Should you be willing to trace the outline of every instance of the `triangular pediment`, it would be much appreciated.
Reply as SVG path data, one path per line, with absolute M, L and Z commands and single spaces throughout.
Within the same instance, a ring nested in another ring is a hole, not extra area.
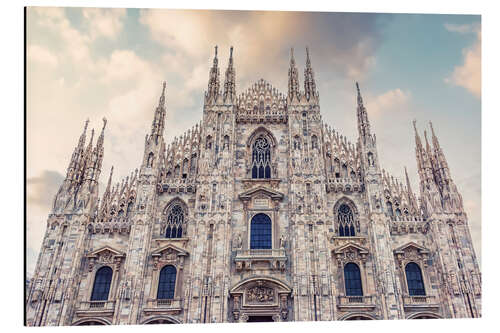
M 174 252 L 176 252 L 178 256 L 188 256 L 188 252 L 185 250 L 172 244 L 168 244 L 155 250 L 152 253 L 153 256 L 160 256 L 165 252 L 169 251 L 169 249 Z
M 240 194 L 239 197 L 242 200 L 250 200 L 255 197 L 260 195 L 261 196 L 263 195 L 270 198 L 274 200 L 282 200 L 284 196 L 284 194 L 280 192 L 274 190 L 263 186 L 260 186 L 246 191 Z
M 112 256 L 118 257 L 125 256 L 125 253 L 122 252 L 112 248 L 113 247 L 108 246 L 104 246 L 87 254 L 87 257 L 96 257 L 107 252 L 110 252 Z
M 370 251 L 366 248 L 358 245 L 352 242 L 350 242 L 335 249 L 334 248 L 334 253 L 338 254 L 339 253 L 343 253 L 350 252 L 355 251 L 353 252 L 358 252 L 361 254 L 368 254 L 369 252 Z
M 418 245 L 418 244 L 413 242 L 409 242 L 404 245 L 399 247 L 394 250 L 395 253 L 402 253 L 407 251 L 413 248 L 417 250 L 420 253 L 429 253 L 429 250 L 422 246 Z

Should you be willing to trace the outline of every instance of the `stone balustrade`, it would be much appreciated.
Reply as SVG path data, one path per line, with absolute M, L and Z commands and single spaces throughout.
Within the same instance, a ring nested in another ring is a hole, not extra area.
M 239 270 L 250 270 L 254 268 L 276 270 L 284 270 L 286 267 L 286 263 L 287 259 L 285 249 L 280 249 L 253 249 L 237 250 L 235 255 L 236 269 Z

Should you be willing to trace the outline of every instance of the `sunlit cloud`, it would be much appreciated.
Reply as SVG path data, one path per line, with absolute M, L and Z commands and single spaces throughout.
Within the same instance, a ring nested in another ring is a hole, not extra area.
M 457 32 L 462 34 L 467 33 L 474 33 L 478 36 L 473 45 L 463 50 L 463 64 L 455 67 L 452 74 L 448 77 L 445 78 L 445 82 L 463 87 L 475 96 L 479 98 L 481 97 L 481 31 L 477 26 L 469 25 L 449 25 L 445 25 L 446 29 L 452 32 Z

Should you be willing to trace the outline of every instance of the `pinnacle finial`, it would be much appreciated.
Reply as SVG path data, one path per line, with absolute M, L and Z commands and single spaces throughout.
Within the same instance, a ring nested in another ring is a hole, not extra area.
M 103 118 L 103 126 L 102 130 L 103 132 L 105 128 L 107 123 L 107 120 L 104 116 Z
M 217 58 L 218 47 L 216 44 L 215 49 L 215 58 Z
M 356 80 L 357 97 L 357 101 L 359 106 L 362 106 L 363 105 L 363 101 L 360 90 L 359 84 Z
M 418 135 L 418 132 L 416 126 L 416 122 L 417 122 L 415 118 L 412 122 L 413 124 L 414 130 L 416 135 Z
M 230 58 L 232 58 L 233 52 L 233 46 L 231 46 L 230 49 Z

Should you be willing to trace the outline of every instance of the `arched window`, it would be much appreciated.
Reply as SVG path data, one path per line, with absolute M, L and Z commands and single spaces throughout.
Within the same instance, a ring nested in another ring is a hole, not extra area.
M 344 268 L 344 272 L 345 288 L 346 296 L 363 296 L 363 295 L 360 270 L 357 264 L 353 263 L 347 263 Z
M 339 236 L 343 236 L 347 237 L 351 236 L 355 236 L 354 217 L 351 208 L 346 204 L 341 204 L 338 209 L 337 215 L 338 225 L 338 230 Z
M 261 136 L 256 139 L 252 146 L 252 178 L 271 178 L 271 156 L 270 145 L 267 139 Z
M 392 216 L 394 215 L 392 204 L 389 200 L 387 203 L 387 207 L 388 213 L 391 217 Z
M 294 139 L 294 150 L 298 150 L 296 149 L 300 150 L 301 149 L 300 140 L 299 136 L 295 136 Z
M 225 150 L 229 149 L 229 136 L 227 135 L 224 136 L 224 141 L 223 150 Z
M 180 238 L 182 237 L 184 221 L 185 213 L 181 205 L 179 204 L 175 204 L 170 207 L 167 216 L 167 225 L 165 234 L 165 238 Z
M 316 135 L 313 135 L 312 138 L 312 146 L 311 144 L 312 149 L 317 149 L 318 147 L 318 141 Z
M 112 277 L 112 269 L 108 266 L 104 266 L 99 269 L 96 273 L 92 292 L 90 301 L 105 301 L 108 299 Z
M 158 285 L 157 299 L 173 299 L 175 293 L 176 273 L 176 268 L 171 265 L 166 265 L 161 269 L 160 274 Z
M 271 220 L 268 215 L 262 213 L 258 213 L 252 218 L 250 232 L 250 249 L 272 249 L 272 229 Z
M 407 283 L 408 287 L 408 291 L 410 296 L 425 296 L 425 291 L 422 274 L 420 267 L 415 263 L 411 262 L 406 265 L 405 270 Z
M 367 154 L 368 160 L 368 164 L 369 166 L 373 166 L 374 165 L 373 154 L 374 153 L 370 152 Z
M 187 175 L 187 171 L 189 166 L 189 161 L 186 157 L 183 161 L 182 168 L 182 176 L 184 179 Z
M 397 217 L 400 217 L 401 215 L 401 211 L 398 207 L 395 212 Z
M 131 212 L 133 208 L 133 201 L 130 201 L 127 206 L 127 212 L 126 214 L 128 217 Z
M 154 154 L 151 151 L 148 156 L 147 165 L 147 167 L 153 167 Z
M 338 158 L 335 158 L 334 162 L 335 176 L 336 178 L 340 178 L 340 162 Z
M 212 148 L 212 138 L 210 135 L 206 137 L 206 147 L 205 147 L 207 150 L 211 150 Z
M 195 154 L 193 154 L 191 158 L 190 173 L 193 174 L 196 172 L 197 162 L 197 155 Z

